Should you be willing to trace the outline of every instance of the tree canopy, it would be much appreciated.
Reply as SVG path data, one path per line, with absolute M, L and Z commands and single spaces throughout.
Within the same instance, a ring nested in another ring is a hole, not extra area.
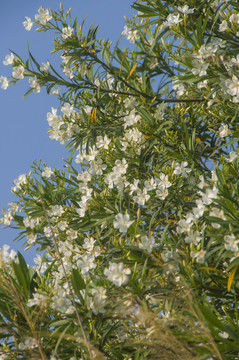
M 130 3 L 136 14 L 126 24 L 116 44 L 97 37 L 97 26 L 87 27 L 71 18 L 71 11 L 39 8 L 34 21 L 27 17 L 23 24 L 28 32 L 33 26 L 37 32 L 54 31 L 54 51 L 60 55 L 61 63 L 39 63 L 30 51 L 26 61 L 13 51 L 5 57 L 4 64 L 13 67 L 12 77 L 0 76 L 2 90 L 28 77 L 29 89 L 25 95 L 46 89 L 47 93 L 58 97 L 60 107 L 48 109 L 49 137 L 58 141 L 69 150 L 63 169 L 51 168 L 40 160 L 33 163 L 30 174 L 21 174 L 14 182 L 12 189 L 17 198 L 3 213 L 1 225 L 17 228 L 25 249 L 33 247 L 38 251 L 34 266 L 28 266 L 22 255 L 4 245 L 0 251 L 0 359 L 83 360 L 97 359 L 122 360 L 194 360 L 239 360 L 239 316 L 238 311 L 239 289 L 239 215 L 238 148 L 239 126 L 238 110 L 239 96 L 239 4 L 233 1 L 207 0 L 137 0 Z M 128 47 L 120 45 L 122 35 L 129 41 Z

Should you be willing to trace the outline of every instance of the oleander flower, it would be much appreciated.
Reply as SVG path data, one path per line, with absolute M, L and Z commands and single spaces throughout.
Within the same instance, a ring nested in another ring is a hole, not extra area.
M 9 85 L 9 81 L 8 81 L 7 77 L 1 76 L 0 79 L 0 83 L 2 84 L 1 87 L 4 91 L 5 90 L 7 89 Z
M 132 272 L 131 271 L 129 268 L 125 268 L 123 263 L 121 262 L 119 263 L 110 263 L 110 266 L 104 270 L 104 274 L 114 285 L 118 286 L 125 285 L 128 281 L 129 279 L 127 275 L 128 275 Z
M 19 80 L 19 79 L 23 79 L 24 77 L 24 70 L 25 70 L 23 66 L 21 65 L 13 67 L 12 77 Z
M 66 28 L 65 26 L 62 30 L 62 37 L 63 39 L 67 39 L 68 37 L 72 36 L 73 31 L 74 29 L 72 27 L 68 26 Z
M 49 10 L 47 9 L 45 9 L 41 6 L 38 10 L 38 14 L 35 15 L 35 20 L 39 22 L 42 25 L 46 25 L 48 21 L 49 22 L 52 18 L 53 17 L 49 14 Z
M 127 214 L 124 215 L 120 213 L 115 216 L 114 226 L 116 229 L 120 229 L 118 230 L 123 233 L 127 233 L 128 229 L 133 222 L 132 220 L 131 222 L 129 215 Z
M 25 17 L 26 20 L 22 23 L 25 29 L 25 30 L 30 31 L 34 23 L 32 22 L 30 17 Z

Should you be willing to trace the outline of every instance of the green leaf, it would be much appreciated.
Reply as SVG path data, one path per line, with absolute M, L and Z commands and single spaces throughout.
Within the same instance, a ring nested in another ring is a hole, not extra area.
M 72 269 L 71 279 L 72 283 L 72 285 L 74 289 L 78 296 L 79 294 L 80 296 L 80 291 L 86 288 L 86 285 L 79 271 L 80 270 Z

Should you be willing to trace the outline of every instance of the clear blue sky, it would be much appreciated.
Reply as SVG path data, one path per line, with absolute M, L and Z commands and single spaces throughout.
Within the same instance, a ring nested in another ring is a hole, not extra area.
M 52 106 L 57 108 L 57 99 L 46 94 L 46 90 L 42 89 L 40 94 L 30 94 L 25 100 L 21 100 L 25 92 L 29 89 L 28 80 L 24 79 L 18 82 L 16 86 L 9 86 L 7 90 L 0 89 L 1 122 L 0 139 L 1 168 L 0 185 L 0 207 L 7 208 L 8 203 L 16 199 L 11 192 L 12 181 L 21 174 L 28 173 L 34 159 L 41 159 L 50 166 L 58 168 L 62 166 L 62 158 L 67 158 L 67 152 L 62 145 L 50 139 L 47 132 L 48 124 L 46 120 L 46 113 L 50 111 Z M 59 9 L 60 0 L 26 0 L 22 1 L 16 0 L 1 1 L 0 26 L 1 30 L 0 51 L 0 75 L 9 76 L 12 70 L 11 65 L 4 67 L 3 62 L 6 55 L 10 53 L 9 49 L 14 51 L 25 60 L 27 59 L 27 50 L 28 44 L 33 55 L 40 62 L 46 62 L 47 58 L 51 61 L 50 51 L 53 47 L 53 35 L 49 33 L 36 33 L 33 27 L 30 32 L 25 30 L 22 24 L 26 15 L 33 20 L 41 4 L 45 8 Z M 98 37 L 117 41 L 125 25 L 124 14 L 128 17 L 133 14 L 130 6 L 133 1 L 129 0 L 62 0 L 64 9 L 72 7 L 72 18 L 77 17 L 80 23 L 88 14 L 88 24 L 93 23 L 99 26 Z M 16 230 L 0 228 L 0 249 L 6 243 L 16 250 L 22 250 L 22 244 L 12 240 L 18 235 Z M 31 264 L 35 252 L 31 250 L 24 254 L 27 260 Z

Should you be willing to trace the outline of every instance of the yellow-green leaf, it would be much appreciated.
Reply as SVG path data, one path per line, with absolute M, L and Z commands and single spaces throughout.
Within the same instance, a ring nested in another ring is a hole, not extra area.
M 239 265 L 236 265 L 232 270 L 230 273 L 229 277 L 228 278 L 227 287 L 228 291 L 230 291 L 234 277 L 237 269 Z

